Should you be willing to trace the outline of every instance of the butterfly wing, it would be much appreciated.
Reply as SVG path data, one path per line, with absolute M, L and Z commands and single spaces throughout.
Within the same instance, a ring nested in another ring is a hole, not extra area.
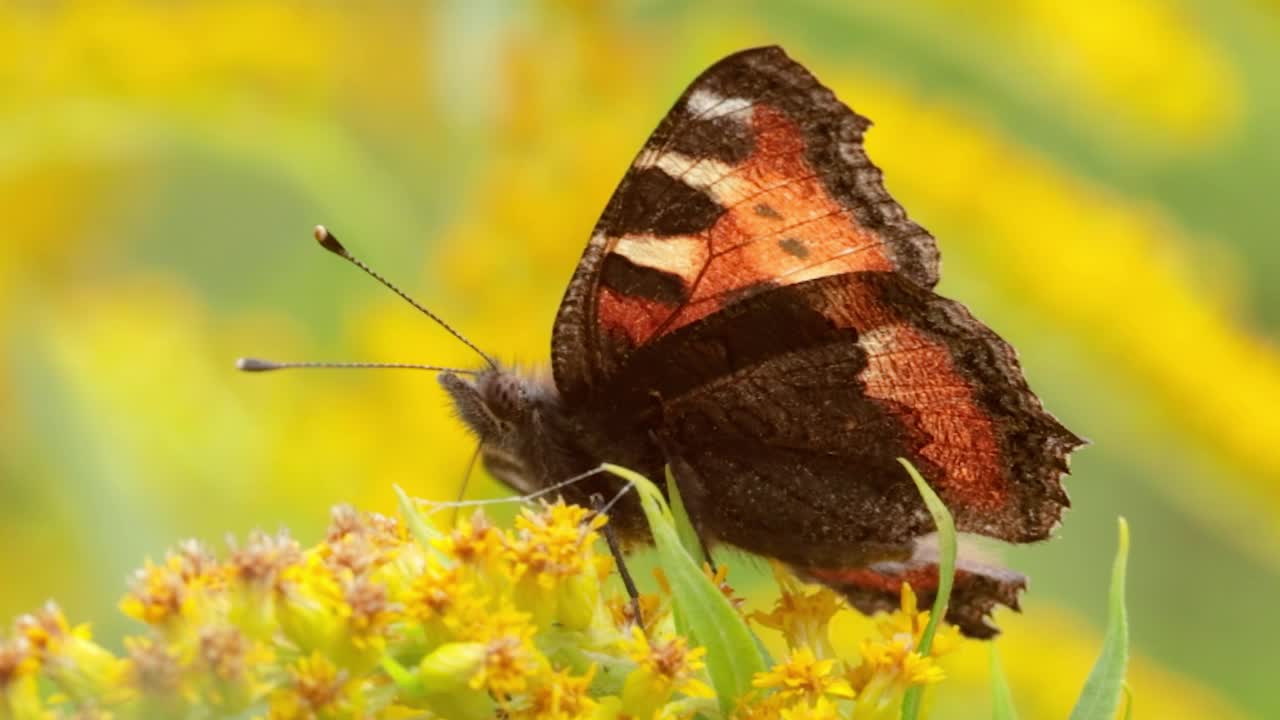
M 894 270 L 926 288 L 938 280 L 938 253 L 932 236 L 910 220 L 882 186 L 880 170 L 868 160 L 861 143 L 868 124 L 777 46 L 739 52 L 715 64 L 691 84 L 644 146 L 607 205 L 561 304 L 553 339 L 553 366 L 557 385 L 570 404 L 605 386 L 635 349 L 764 290 L 829 275 L 866 270 Z
M 877 562 L 865 566 L 828 569 L 814 568 L 798 568 L 801 575 L 829 586 L 841 593 L 856 608 L 868 615 L 898 608 L 903 584 L 908 584 L 917 597 L 918 607 L 926 608 L 932 606 L 937 594 L 939 579 L 937 548 L 927 543 L 914 543 L 911 554 L 903 559 Z M 976 561 L 961 554 L 958 559 L 945 619 L 971 637 L 990 638 L 999 632 L 990 621 L 990 616 L 997 604 L 1020 610 L 1018 596 L 1026 586 L 1026 578 L 1014 571 Z
M 783 561 L 838 590 L 866 612 L 896 604 L 901 583 L 909 581 L 926 602 L 936 589 L 937 563 L 914 552 L 920 537 L 934 530 L 932 519 L 897 458 L 910 459 L 948 506 L 959 530 L 1016 542 L 1046 539 L 1069 503 L 1060 481 L 1069 454 L 1082 441 L 1046 412 L 1026 384 L 1013 349 L 965 309 L 893 272 L 864 272 L 830 276 L 761 293 L 637 350 L 611 389 L 630 407 L 647 394 L 661 404 L 659 438 L 691 516 L 703 537 Z M 990 637 L 995 631 L 986 618 L 996 603 L 1015 607 L 1025 579 L 1004 569 L 975 565 L 958 573 L 948 618 L 971 636 Z
M 1013 349 L 959 304 L 939 296 L 896 273 L 866 272 L 830 276 L 761 293 L 636 350 L 601 401 L 598 416 L 608 416 L 607 407 L 638 407 L 657 402 L 657 436 L 693 488 L 689 502 L 714 504 L 715 512 L 701 513 L 703 526 L 714 538 L 793 563 L 838 566 L 871 545 L 897 546 L 934 529 L 932 520 L 897 458 L 910 459 L 950 508 L 959 529 L 1017 543 L 1046 538 L 1069 502 L 1059 479 L 1067 469 L 1067 455 L 1083 442 L 1048 413 L 1026 384 Z

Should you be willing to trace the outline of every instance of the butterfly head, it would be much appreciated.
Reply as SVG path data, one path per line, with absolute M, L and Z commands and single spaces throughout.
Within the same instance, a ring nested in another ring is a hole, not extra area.
M 549 480 L 542 476 L 553 471 L 547 464 L 550 446 L 559 444 L 550 437 L 557 422 L 559 403 L 554 389 L 550 384 L 505 368 L 486 368 L 470 377 L 451 372 L 441 372 L 437 379 L 450 397 L 459 417 L 479 438 L 483 462 L 490 473 L 518 491 L 531 492 Z
M 530 381 L 509 370 L 501 369 L 485 369 L 469 379 L 453 372 L 441 372 L 437 379 L 450 397 L 459 416 L 484 444 L 510 444 L 504 441 L 530 422 L 532 410 Z

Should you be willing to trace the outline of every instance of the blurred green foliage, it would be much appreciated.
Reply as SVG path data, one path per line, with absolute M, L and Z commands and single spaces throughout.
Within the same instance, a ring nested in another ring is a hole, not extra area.
M 1280 636 L 1273 600 L 1280 592 L 1280 297 L 1276 189 L 1280 184 L 1280 13 L 1272 3 L 1198 0 L 1065 4 L 1042 0 L 922 0 L 907 3 L 445 2 L 134 2 L 0 3 L 0 243 L 0 617 L 28 610 L 52 595 L 108 638 L 124 632 L 113 607 L 129 570 L 180 538 L 285 526 L 314 539 L 337 500 L 388 511 L 395 482 L 422 496 L 451 497 L 472 449 L 428 373 L 242 375 L 231 369 L 236 355 L 473 363 L 466 350 L 381 290 L 309 245 L 309 226 L 324 221 L 355 251 L 502 358 L 543 364 L 556 305 L 597 214 L 632 156 L 687 81 L 720 56 L 753 44 L 780 43 L 875 124 L 867 146 L 897 198 L 938 237 L 945 261 L 942 292 L 962 300 L 1020 349 L 1031 383 L 1066 424 L 1094 442 L 1077 456 L 1069 485 L 1075 506 L 1055 541 L 1005 554 L 1034 580 L 1021 617 L 1002 616 L 1001 655 L 1023 717 L 1063 717 L 1095 653 L 1105 612 L 1101 596 L 1115 515 L 1129 516 L 1136 536 L 1129 585 L 1137 703 L 1152 717 L 1280 716 L 1269 637 Z M 986 654 L 957 658 L 946 692 L 971 694 L 975 717 L 988 716 Z

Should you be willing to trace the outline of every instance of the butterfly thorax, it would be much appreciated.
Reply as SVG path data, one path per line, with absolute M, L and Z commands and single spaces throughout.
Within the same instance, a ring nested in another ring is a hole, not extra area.
M 661 452 L 647 434 L 634 428 L 620 429 L 615 419 L 566 406 L 552 380 L 505 368 L 488 368 L 467 379 L 454 373 L 442 373 L 438 380 L 449 395 L 461 420 L 475 433 L 480 442 L 480 458 L 489 474 L 519 492 L 532 493 L 562 482 L 608 462 L 628 467 L 653 477 L 662 470 Z M 622 483 L 604 474 L 564 487 L 559 493 L 572 502 L 589 507 L 597 494 L 602 502 L 609 502 L 622 489 Z M 642 517 L 625 499 L 611 516 L 624 536 L 633 534 L 626 519 Z

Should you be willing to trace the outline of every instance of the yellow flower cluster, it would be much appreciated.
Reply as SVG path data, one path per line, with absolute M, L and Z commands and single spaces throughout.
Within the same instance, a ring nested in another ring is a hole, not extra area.
M 94 642 L 86 626 L 72 627 L 54 603 L 15 621 L 12 636 L 0 640 L 0 720 L 24 720 L 59 716 L 129 718 L 220 716 L 291 718 L 425 717 L 464 720 L 499 717 L 515 720 L 632 720 L 721 715 L 700 647 L 677 632 L 670 591 L 640 597 L 640 623 L 631 601 L 602 585 L 614 568 L 598 539 L 605 517 L 559 502 L 525 510 L 510 528 L 498 528 L 480 511 L 445 534 L 432 529 L 415 514 L 405 522 L 339 505 L 323 542 L 305 550 L 287 534 L 254 533 L 220 559 L 198 542 L 188 541 L 136 572 L 120 609 L 149 628 L 147 633 L 127 639 L 120 657 Z M 782 577 L 782 593 L 771 613 L 751 616 L 758 626 L 779 630 L 791 647 L 788 658 L 754 678 L 754 691 L 737 702 L 736 718 L 877 718 L 898 702 L 907 687 L 937 682 L 942 676 L 933 659 L 914 652 L 929 614 L 917 612 L 910 588 L 903 588 L 903 610 L 880 621 L 879 636 L 863 641 L 861 662 L 848 663 L 834 656 L 826 626 L 840 604 L 828 590 L 810 591 Z M 732 598 L 723 568 L 711 577 Z M 954 643 L 943 633 L 934 648 Z
M 843 603 L 826 587 L 807 591 L 787 575 L 776 573 L 781 593 L 771 613 L 755 613 L 752 617 L 757 625 L 780 631 L 791 649 L 788 658 L 771 669 L 756 676 L 752 684 L 766 693 L 749 699 L 740 708 L 741 718 L 752 720 L 770 718 L 806 719 L 819 718 L 862 720 L 896 717 L 901 698 L 908 688 L 938 683 L 945 677 L 935 658 L 957 647 L 961 635 L 954 626 L 940 626 L 927 656 L 916 651 L 929 620 L 930 611 L 919 611 L 913 590 L 905 583 L 901 590 L 901 609 L 877 620 L 878 635 L 862 639 L 859 663 L 851 663 L 836 656 L 830 641 L 828 625 Z

